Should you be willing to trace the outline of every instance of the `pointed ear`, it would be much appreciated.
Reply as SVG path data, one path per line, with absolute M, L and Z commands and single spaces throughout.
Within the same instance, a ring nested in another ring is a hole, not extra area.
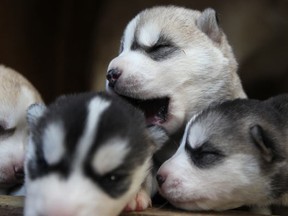
M 258 125 L 255 125 L 250 128 L 250 136 L 251 136 L 253 141 L 256 146 L 260 151 L 262 156 L 267 162 L 271 162 L 274 158 L 273 148 L 273 144 L 271 140 L 272 139 L 269 139 L 267 134 L 265 132 L 262 127 Z
M 30 129 L 33 129 L 36 125 L 38 120 L 44 113 L 47 108 L 46 107 L 44 104 L 36 103 L 29 106 L 27 112 L 27 121 Z
M 153 126 L 148 126 L 147 131 L 148 129 L 148 135 L 152 141 L 153 141 L 155 145 L 155 149 L 154 152 L 155 152 L 161 148 L 165 142 L 167 142 L 169 138 L 166 132 L 163 128 L 158 126 L 152 125 Z
M 206 34 L 211 40 L 215 42 L 220 43 L 222 34 L 221 28 L 220 30 L 218 23 L 218 19 L 215 10 L 210 8 L 206 8 L 208 9 L 205 9 L 197 20 L 196 19 L 196 24 L 200 30 Z

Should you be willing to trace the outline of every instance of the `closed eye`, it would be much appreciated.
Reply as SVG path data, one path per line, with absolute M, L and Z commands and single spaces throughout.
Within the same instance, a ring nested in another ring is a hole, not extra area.
M 180 50 L 180 49 L 172 44 L 168 43 L 156 43 L 155 45 L 146 49 L 146 53 L 148 54 L 150 58 L 156 61 L 163 61 L 172 57 L 173 57 L 176 52 Z
M 10 128 L 6 128 L 4 125 L 0 124 L 0 138 L 3 139 L 4 139 L 13 135 L 16 130 L 16 127 Z
M 222 161 L 225 155 L 218 149 L 213 146 L 210 142 L 205 142 L 199 147 L 195 149 L 194 149 L 187 143 L 185 147 L 186 151 L 194 165 L 201 168 L 208 168 L 214 165 L 218 162 Z
M 154 46 L 150 47 L 147 51 L 148 53 L 160 51 L 158 50 L 162 49 L 168 49 L 172 47 L 170 44 L 155 44 Z

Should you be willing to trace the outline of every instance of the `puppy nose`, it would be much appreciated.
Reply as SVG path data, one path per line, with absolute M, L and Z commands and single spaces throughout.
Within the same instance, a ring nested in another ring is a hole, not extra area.
M 118 80 L 122 73 L 119 69 L 115 68 L 114 69 L 110 69 L 107 74 L 106 77 L 106 78 L 109 82 L 108 86 L 113 88 L 115 85 L 117 80 Z
M 165 181 L 166 179 L 167 178 L 159 174 L 157 174 L 156 177 L 159 187 L 161 187 Z
M 14 166 L 14 175 L 17 180 L 23 180 L 24 178 L 24 171 L 23 166 Z

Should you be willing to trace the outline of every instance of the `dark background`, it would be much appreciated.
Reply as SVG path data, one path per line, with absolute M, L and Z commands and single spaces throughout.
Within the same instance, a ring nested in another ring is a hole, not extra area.
M 110 60 L 117 55 L 121 34 L 127 22 L 143 9 L 156 5 L 174 4 L 200 10 L 209 7 L 216 9 L 219 15 L 221 26 L 224 30 L 232 46 L 239 63 L 239 73 L 246 91 L 249 97 L 263 99 L 276 94 L 288 92 L 288 0 L 282 0 L 173 0 L 125 0 L 121 1 L 113 0 L 100 1 L 84 0 L 64 0 L 52 1 L 30 0 L 0 0 L 0 63 L 15 69 L 28 78 L 40 92 L 47 103 L 51 102 L 55 97 L 61 94 L 92 90 L 104 90 L 106 68 Z

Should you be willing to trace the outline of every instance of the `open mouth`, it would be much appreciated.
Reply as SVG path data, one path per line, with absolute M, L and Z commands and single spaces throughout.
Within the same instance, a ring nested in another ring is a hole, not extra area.
M 145 115 L 147 125 L 160 125 L 166 122 L 168 117 L 168 110 L 170 98 L 166 97 L 154 99 L 149 99 L 145 100 L 130 98 L 131 97 L 122 96 L 122 97 L 134 106 L 143 111 Z

